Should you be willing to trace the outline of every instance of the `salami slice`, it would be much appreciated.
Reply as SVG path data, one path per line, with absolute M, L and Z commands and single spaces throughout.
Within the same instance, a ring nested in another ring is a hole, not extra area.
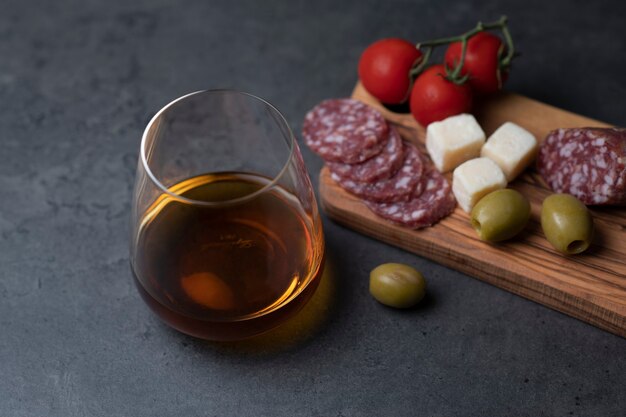
M 303 137 L 307 145 L 316 153 L 327 161 L 346 163 L 351 164 L 360 163 L 380 153 L 387 143 L 388 137 L 388 126 L 383 116 L 378 111 L 359 101 L 351 99 L 331 99 L 321 102 L 306 114 L 303 126 Z
M 413 146 L 408 144 L 404 144 L 404 159 L 402 167 L 391 178 L 371 183 L 356 181 L 350 179 L 342 178 L 331 172 L 331 178 L 339 184 L 344 189 L 364 199 L 379 202 L 388 202 L 405 201 L 409 199 L 416 189 L 420 187 L 421 179 L 424 169 L 424 164 L 418 150 Z
M 537 160 L 537 169 L 547 183 L 555 192 L 572 194 L 586 204 L 591 205 L 626 205 L 626 129 L 620 128 L 573 128 L 553 130 L 545 139 L 540 148 Z
M 360 182 L 367 182 L 369 183 L 389 178 L 395 174 L 403 164 L 404 157 L 402 140 L 400 135 L 395 127 L 389 126 L 389 138 L 386 145 L 381 153 L 359 164 L 347 164 L 335 162 L 328 162 L 327 165 L 331 171 L 339 177 L 349 179 Z
M 400 225 L 416 229 L 430 226 L 434 224 L 451 213 L 454 209 L 456 205 L 456 201 L 451 191 L 450 183 L 433 167 L 429 165 L 424 175 L 424 186 L 422 191 L 414 194 L 410 200 L 404 202 L 386 203 L 379 203 L 368 201 L 363 201 L 371 211 L 383 218 Z

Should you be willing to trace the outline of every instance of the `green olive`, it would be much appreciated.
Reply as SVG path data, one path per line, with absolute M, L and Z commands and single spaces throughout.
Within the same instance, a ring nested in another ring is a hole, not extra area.
M 512 189 L 502 189 L 490 193 L 481 199 L 474 207 L 471 212 L 471 224 L 482 240 L 493 242 L 502 241 L 513 237 L 523 230 L 529 219 L 530 215 L 530 204 L 527 198 L 520 193 Z
M 585 205 L 575 197 L 569 194 L 554 194 L 543 200 L 541 215 L 541 224 L 545 235 L 548 241 L 559 251 L 565 254 L 577 254 L 586 250 L 589 246 L 591 242 L 593 234 L 593 220 L 590 213 Z
M 370 284 L 369 288 L 372 296 L 381 303 L 391 307 L 402 308 L 407 308 L 415 305 L 424 297 L 426 284 L 422 274 L 413 268 L 407 265 L 396 263 L 386 263 L 374 268 L 370 273 Z

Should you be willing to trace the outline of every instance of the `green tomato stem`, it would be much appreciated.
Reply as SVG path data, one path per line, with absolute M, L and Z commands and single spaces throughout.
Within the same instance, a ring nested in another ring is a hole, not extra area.
M 474 28 L 460 35 L 416 43 L 416 49 L 427 48 L 424 57 L 416 67 L 411 70 L 411 77 L 417 76 L 426 66 L 430 57 L 433 48 L 442 45 L 458 42 L 462 43 L 461 57 L 460 61 L 456 63 L 455 67 L 452 69 L 446 67 L 446 79 L 456 84 L 462 84 L 467 81 L 468 76 L 461 76 L 461 72 L 467 51 L 468 40 L 473 36 L 482 31 L 498 29 L 501 31 L 507 44 L 507 55 L 500 60 L 500 68 L 508 67 L 515 55 L 514 45 L 507 24 L 507 16 L 502 16 L 499 20 L 489 23 L 478 22 Z
M 506 24 L 506 17 L 504 17 L 505 23 L 501 29 L 503 35 L 507 44 L 507 54 L 500 62 L 500 67 L 505 68 L 511 65 L 511 62 L 515 55 L 515 50 L 512 38 Z
M 417 77 L 423 70 L 428 63 L 432 51 L 432 47 L 426 47 L 424 52 L 420 60 L 418 60 L 410 70 L 408 75 L 409 79 L 409 87 L 405 96 L 403 102 L 408 100 L 410 96 L 414 82 Z
M 458 80 L 464 63 L 467 50 L 468 39 L 467 37 L 463 37 L 462 41 L 462 48 L 461 57 L 459 61 L 456 65 L 450 77 L 451 80 Z M 481 23 L 479 21 L 478 27 L 481 27 Z
M 419 60 L 415 66 L 410 70 L 410 75 L 412 79 L 418 75 L 425 67 L 427 65 L 431 55 L 432 51 L 432 47 L 429 46 L 425 48 L 424 53 L 421 60 Z

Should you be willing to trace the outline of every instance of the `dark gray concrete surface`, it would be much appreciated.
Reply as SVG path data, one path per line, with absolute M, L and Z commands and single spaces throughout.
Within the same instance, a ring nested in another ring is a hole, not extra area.
M 464 31 L 480 19 L 491 20 L 507 13 L 521 54 L 506 88 L 570 110 L 616 124 L 626 125 L 626 7 L 624 2 L 364 1 L 117 1 L 71 0 L 48 1 L 0 0 L 0 416 L 459 416 L 626 416 L 626 340 L 431 262 L 360 235 L 323 218 L 332 269 L 317 296 L 297 321 L 255 341 L 233 344 L 214 344 L 197 341 L 164 327 L 143 304 L 133 286 L 128 263 L 128 223 L 132 184 L 141 133 L 149 118 L 169 100 L 196 89 L 230 87 L 256 93 L 274 103 L 298 132 L 304 113 L 321 99 L 348 95 L 356 79 L 356 64 L 363 47 L 380 37 L 399 36 L 417 40 Z M 429 299 L 417 310 L 400 312 L 382 307 L 367 294 L 368 271 L 377 264 L 391 261 L 409 263 L 422 270 L 428 279 Z M 303 148 L 308 168 L 315 183 L 322 161 Z

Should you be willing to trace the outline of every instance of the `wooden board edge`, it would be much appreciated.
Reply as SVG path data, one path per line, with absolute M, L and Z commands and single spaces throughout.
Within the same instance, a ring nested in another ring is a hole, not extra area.
M 551 105 L 511 92 L 504 91 L 478 104 L 475 109 L 476 116 L 481 122 L 481 114 L 509 114 L 513 108 L 523 107 L 531 110 L 532 117 L 538 118 L 545 114 L 558 112 L 562 120 L 561 127 L 575 127 L 568 122 L 574 120 L 581 121 L 585 126 L 594 127 L 611 127 L 613 126 L 601 121 L 576 114 L 570 111 L 561 109 Z M 399 128 L 404 137 L 416 142 L 424 142 L 425 130 L 413 117 L 410 113 L 397 113 L 390 110 L 383 105 L 364 88 L 359 80 L 352 91 L 351 98 L 359 100 L 375 108 L 382 113 L 385 119 Z M 524 122 L 521 115 L 516 115 L 509 120 L 524 126 Z M 487 135 L 491 134 L 498 126 L 483 126 Z M 543 137 L 537 135 L 537 139 L 541 141 Z

